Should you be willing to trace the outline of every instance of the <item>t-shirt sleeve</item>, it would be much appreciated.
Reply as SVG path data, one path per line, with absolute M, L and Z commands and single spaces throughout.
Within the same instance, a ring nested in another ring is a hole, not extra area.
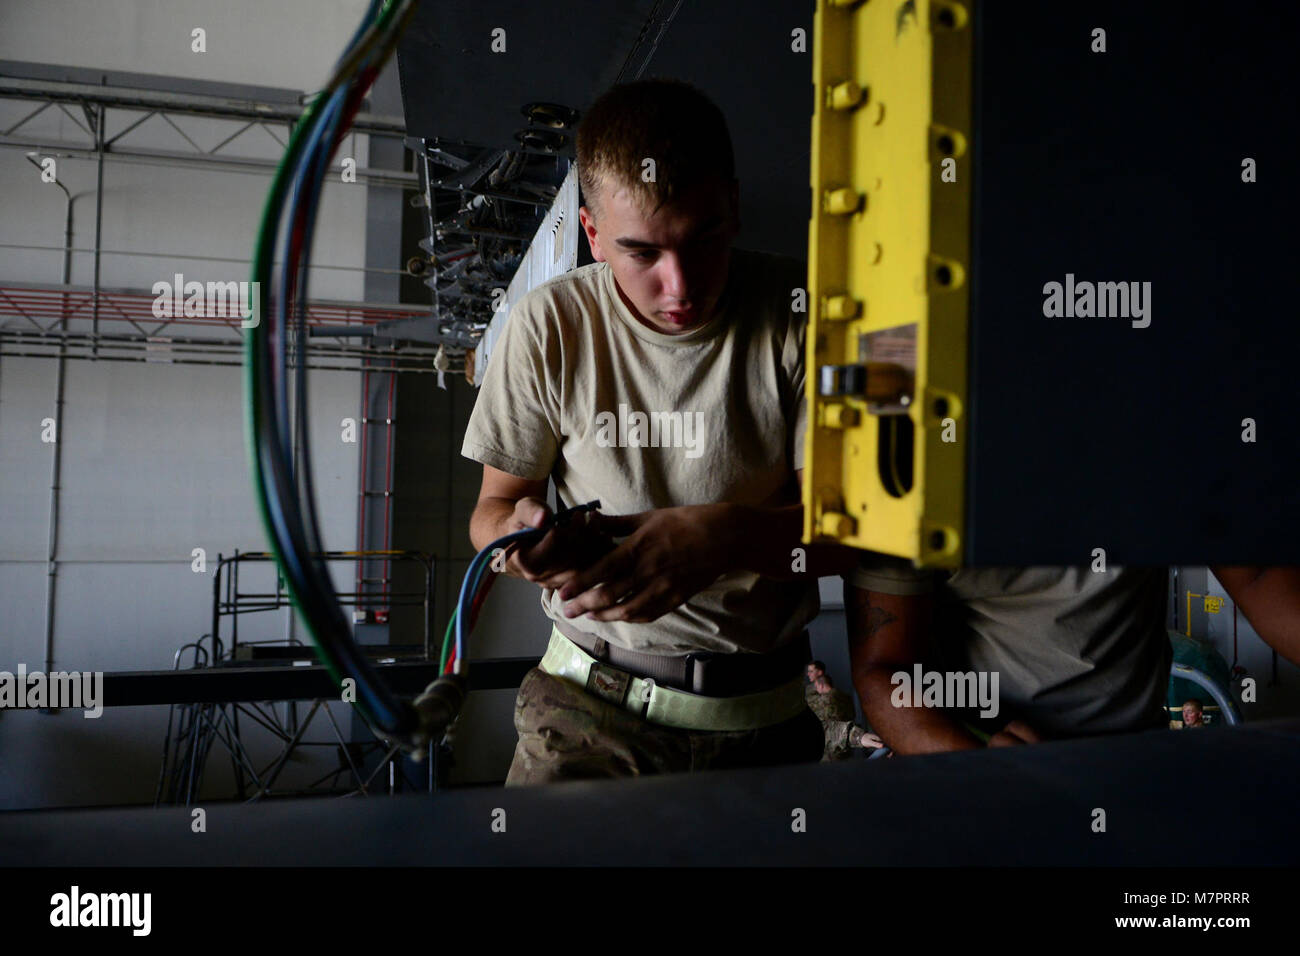
M 796 472 L 804 467 L 805 443 L 808 416 L 806 394 L 806 348 L 807 314 L 791 311 L 782 360 L 787 374 L 790 390 L 791 413 L 789 419 L 790 459 Z M 790 274 L 791 289 L 784 291 L 786 303 L 792 302 L 791 292 L 795 288 L 806 287 L 807 268 L 805 263 L 795 262 L 791 268 Z
M 796 329 L 795 346 L 797 353 L 797 361 L 791 376 L 791 384 L 793 391 L 794 410 L 792 436 L 793 445 L 791 453 L 794 471 L 804 468 L 805 442 L 807 426 L 807 411 L 805 362 L 806 348 L 806 323 L 799 322 Z
M 934 571 L 916 568 L 905 559 L 867 551 L 862 553 L 857 566 L 843 576 L 845 583 L 861 589 L 902 596 L 934 593 Z
M 548 477 L 555 463 L 559 442 L 560 420 L 557 400 L 558 350 L 545 349 L 538 334 L 538 308 L 544 308 L 542 297 L 530 295 L 512 307 L 502 334 L 490 356 L 476 403 L 469 420 L 462 445 L 462 455 L 520 478 L 536 480 Z

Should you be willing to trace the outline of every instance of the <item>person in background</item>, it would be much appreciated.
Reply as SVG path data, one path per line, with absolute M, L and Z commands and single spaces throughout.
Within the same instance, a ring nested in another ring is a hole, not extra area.
M 835 688 L 821 661 L 815 660 L 806 667 L 810 683 L 805 689 L 805 696 L 810 708 L 822 723 L 825 737 L 825 746 L 822 761 L 848 759 L 855 748 L 872 749 L 883 746 L 880 738 L 854 723 L 855 708 L 852 696 Z
M 1205 728 L 1203 705 L 1198 698 L 1190 698 L 1182 704 L 1182 728 Z

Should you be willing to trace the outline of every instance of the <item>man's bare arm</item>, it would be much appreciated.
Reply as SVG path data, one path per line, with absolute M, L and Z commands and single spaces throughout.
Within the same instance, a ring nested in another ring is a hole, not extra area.
M 545 501 L 547 479 L 524 479 L 485 465 L 478 502 L 470 518 L 470 539 L 477 551 L 507 534 L 526 528 L 544 528 L 551 517 L 551 510 Z M 585 513 L 561 528 L 553 528 L 537 541 L 525 547 L 517 545 L 511 549 L 504 565 L 506 572 L 547 588 L 559 588 L 569 581 L 573 575 L 599 558 L 613 546 L 612 541 L 591 527 Z
M 470 520 L 470 539 L 475 549 L 480 550 L 491 542 L 515 530 L 513 518 L 518 502 L 525 498 L 536 498 L 541 504 L 540 512 L 544 514 L 547 479 L 535 480 L 522 479 L 484 464 L 482 481 L 478 500 Z
M 753 508 L 735 506 L 735 525 L 739 530 L 735 552 L 738 568 L 765 576 L 783 580 L 801 579 L 808 576 L 819 577 L 845 573 L 855 566 L 859 558 L 859 551 L 844 546 L 828 543 L 803 544 L 802 540 L 804 516 L 803 505 L 796 504 L 774 508 Z M 802 550 L 802 561 L 796 562 L 796 549 Z
M 853 683 L 871 727 L 891 749 L 902 755 L 982 748 L 984 744 L 943 710 L 920 707 L 896 707 L 891 703 L 892 675 L 899 672 L 910 674 L 915 663 L 925 661 L 932 627 L 933 599 L 931 595 L 893 595 L 856 588 L 846 582 L 844 590 Z
M 861 553 L 852 548 L 832 543 L 803 543 L 804 508 L 801 503 L 768 508 L 731 505 L 733 527 L 738 530 L 733 539 L 737 568 L 781 580 L 795 580 L 806 576 L 821 577 L 846 573 L 857 564 Z M 803 468 L 794 471 L 798 486 L 802 490 Z M 802 550 L 802 561 L 796 562 L 795 548 Z
M 1211 570 L 1263 640 L 1289 661 L 1300 666 L 1300 567 L 1242 567 L 1212 566 Z

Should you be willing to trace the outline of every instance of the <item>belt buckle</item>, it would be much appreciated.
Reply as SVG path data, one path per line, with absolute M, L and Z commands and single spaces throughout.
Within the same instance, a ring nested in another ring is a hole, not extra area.
M 588 675 L 586 687 L 590 693 L 617 706 L 623 706 L 631 684 L 632 674 L 600 662 L 593 662 Z
M 707 685 L 708 664 L 715 656 L 713 652 L 699 652 L 686 655 L 691 664 L 691 666 L 686 676 L 691 686 L 691 692 L 697 695 L 704 695 Z

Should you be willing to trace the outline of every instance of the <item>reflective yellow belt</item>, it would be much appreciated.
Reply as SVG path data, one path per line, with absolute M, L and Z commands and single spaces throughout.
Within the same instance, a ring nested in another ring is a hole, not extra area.
M 596 696 L 656 724 L 677 728 L 710 731 L 735 731 L 756 729 L 781 723 L 807 709 L 801 678 L 796 677 L 786 684 L 768 691 L 735 697 L 706 697 L 659 685 L 649 678 L 642 678 L 600 662 L 554 628 L 540 668 L 547 673 L 574 683 Z

